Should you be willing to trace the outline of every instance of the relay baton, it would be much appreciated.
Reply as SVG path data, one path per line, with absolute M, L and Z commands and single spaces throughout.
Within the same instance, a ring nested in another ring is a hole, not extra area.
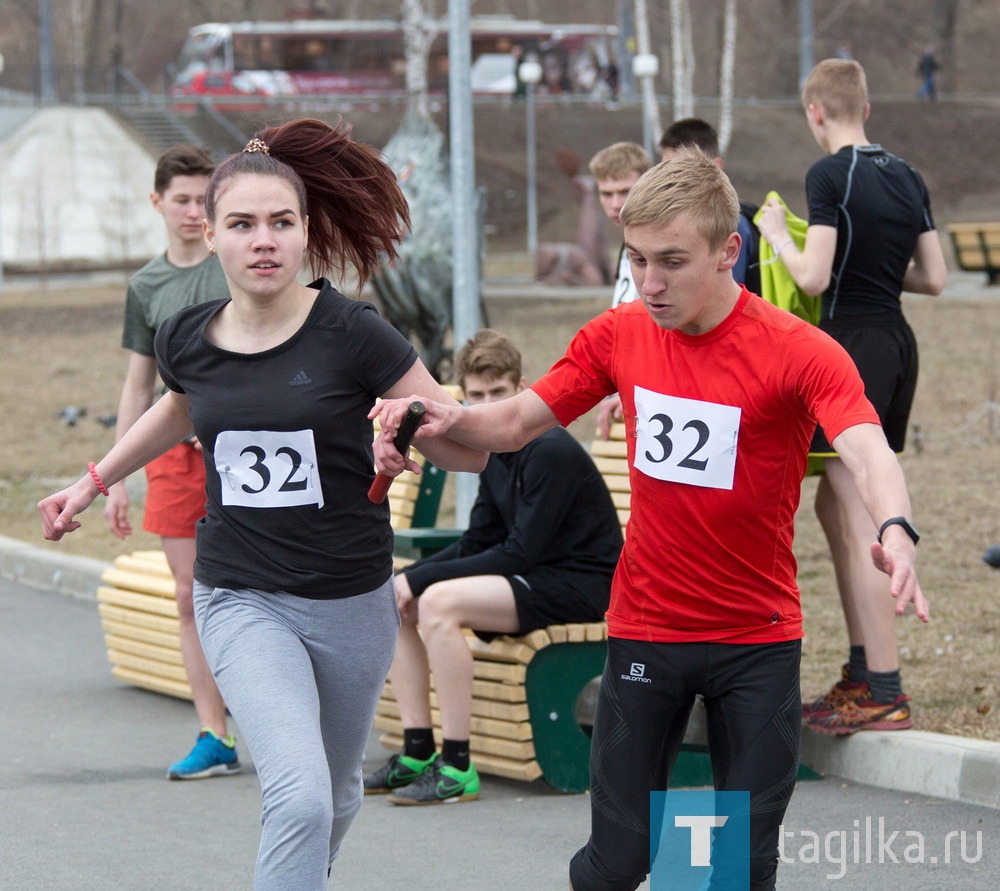
M 424 405 L 420 401 L 415 401 L 410 404 L 393 442 L 400 454 L 405 455 L 412 441 L 414 435 L 422 420 L 426 410 Z M 379 471 L 368 492 L 368 497 L 371 502 L 377 504 L 382 503 L 385 499 L 392 481 L 393 477 Z

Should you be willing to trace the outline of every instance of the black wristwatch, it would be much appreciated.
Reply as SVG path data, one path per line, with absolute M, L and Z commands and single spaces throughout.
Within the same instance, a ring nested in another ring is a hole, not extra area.
M 877 535 L 878 541 L 881 545 L 884 531 L 890 526 L 897 525 L 901 527 L 911 539 L 915 545 L 919 542 L 920 536 L 914 526 L 903 516 L 898 516 L 887 519 L 880 527 Z

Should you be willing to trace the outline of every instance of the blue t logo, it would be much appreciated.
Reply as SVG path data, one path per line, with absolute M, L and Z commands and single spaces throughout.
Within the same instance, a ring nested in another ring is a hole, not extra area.
M 650 891 L 697 891 L 707 887 L 710 876 L 726 877 L 725 887 L 749 887 L 749 809 L 750 797 L 748 792 L 670 791 L 650 793 L 651 816 L 650 855 L 651 862 Z

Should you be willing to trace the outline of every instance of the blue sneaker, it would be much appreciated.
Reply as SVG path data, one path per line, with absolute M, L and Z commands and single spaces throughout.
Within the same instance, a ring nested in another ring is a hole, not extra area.
M 207 727 L 199 733 L 195 746 L 186 757 L 168 768 L 167 777 L 172 780 L 187 780 L 200 779 L 218 775 L 237 774 L 241 769 L 235 745 L 235 740 L 231 733 L 225 741 Z

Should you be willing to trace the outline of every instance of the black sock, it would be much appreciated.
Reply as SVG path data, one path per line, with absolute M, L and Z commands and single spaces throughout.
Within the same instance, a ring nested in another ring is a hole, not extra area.
M 442 744 L 441 757 L 444 762 L 460 770 L 464 771 L 468 770 L 470 765 L 469 746 L 469 740 L 454 740 L 445 738 Z
M 864 646 L 852 646 L 850 647 L 849 658 L 847 665 L 848 675 L 848 681 L 854 683 L 859 683 L 867 680 L 867 666 Z
M 902 693 L 900 672 L 898 669 L 890 672 L 868 672 L 868 683 L 872 701 L 882 704 L 888 704 L 894 702 Z
M 435 754 L 435 744 L 431 727 L 427 728 L 404 728 L 404 747 L 403 754 L 411 758 L 423 761 L 427 760 Z

